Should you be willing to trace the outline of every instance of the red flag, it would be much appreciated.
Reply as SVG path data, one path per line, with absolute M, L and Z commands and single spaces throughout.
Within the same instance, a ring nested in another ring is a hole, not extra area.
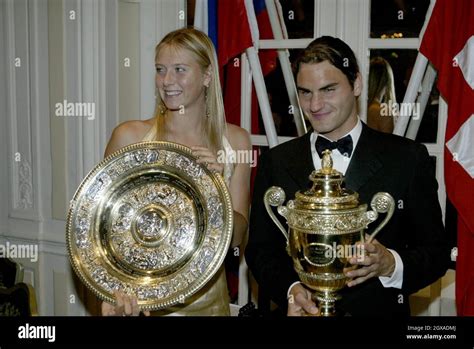
M 252 38 L 244 0 L 237 0 L 235 1 L 226 1 L 218 2 L 218 55 L 221 72 L 221 79 L 223 77 L 224 101 L 227 122 L 240 125 L 241 68 L 240 56 L 248 47 L 252 46 Z M 259 30 L 260 39 L 272 39 L 273 36 L 269 19 L 263 0 L 254 0 L 254 7 L 256 14 Z M 259 55 L 263 74 L 266 75 L 272 71 L 276 66 L 276 58 L 277 54 L 275 50 L 260 50 Z M 258 133 L 258 104 L 255 92 L 253 90 L 252 99 L 252 116 L 251 129 L 252 133 Z
M 244 0 L 237 0 L 235 1 L 222 1 L 217 3 L 218 37 L 218 55 L 219 65 L 223 67 L 234 57 L 245 51 L 246 48 L 252 46 L 252 40 L 250 28 L 248 22 Z
M 432 63 L 438 71 L 438 89 L 448 104 L 448 114 L 445 143 L 445 176 L 447 196 L 456 208 L 458 213 L 458 254 L 456 262 L 456 301 L 458 316 L 474 315 L 474 213 L 473 209 L 474 191 L 474 148 L 471 143 L 474 135 L 474 2 L 470 0 L 437 0 L 423 39 L 420 50 Z

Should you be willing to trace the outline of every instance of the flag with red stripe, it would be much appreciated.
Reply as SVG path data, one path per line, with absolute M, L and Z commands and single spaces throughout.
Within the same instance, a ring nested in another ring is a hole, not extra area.
M 445 142 L 445 171 L 446 191 L 449 198 L 457 210 L 458 214 L 458 253 L 456 263 L 456 300 L 458 315 L 474 315 L 474 163 L 474 148 L 473 144 L 474 134 L 474 0 L 437 0 L 420 48 L 420 52 L 427 57 L 438 71 L 438 88 L 448 105 L 448 115 Z

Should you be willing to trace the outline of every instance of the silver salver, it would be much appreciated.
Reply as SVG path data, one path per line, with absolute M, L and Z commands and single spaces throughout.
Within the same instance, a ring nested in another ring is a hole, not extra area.
M 68 251 L 72 267 L 85 285 L 102 300 L 114 303 L 113 292 L 117 290 L 137 296 L 139 306 L 144 310 L 164 309 L 185 301 L 203 287 L 218 270 L 223 262 L 231 241 L 233 226 L 233 211 L 230 195 L 221 175 L 213 172 L 198 163 L 188 147 L 169 142 L 141 142 L 123 148 L 103 160 L 88 174 L 80 185 L 71 202 L 67 219 L 66 236 Z

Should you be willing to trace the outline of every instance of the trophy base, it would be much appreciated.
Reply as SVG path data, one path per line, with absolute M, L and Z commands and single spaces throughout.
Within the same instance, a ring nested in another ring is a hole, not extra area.
M 313 299 L 318 305 L 320 316 L 325 317 L 329 317 L 336 316 L 337 314 L 335 305 L 337 300 L 341 298 L 340 296 L 333 292 L 324 291 L 322 292 L 317 292 L 313 294 Z

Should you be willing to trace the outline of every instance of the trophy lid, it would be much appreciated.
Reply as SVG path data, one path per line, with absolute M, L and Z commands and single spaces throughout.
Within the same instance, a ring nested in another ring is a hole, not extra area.
M 354 208 L 359 205 L 358 197 L 357 193 L 343 187 L 344 176 L 338 171 L 333 168 L 333 162 L 331 156 L 331 150 L 327 149 L 323 151 L 323 156 L 321 162 L 321 169 L 313 171 L 308 178 L 314 183 L 311 188 L 303 192 L 298 191 L 295 195 L 295 208 L 315 210 L 316 209 L 329 209 L 333 210 Z

